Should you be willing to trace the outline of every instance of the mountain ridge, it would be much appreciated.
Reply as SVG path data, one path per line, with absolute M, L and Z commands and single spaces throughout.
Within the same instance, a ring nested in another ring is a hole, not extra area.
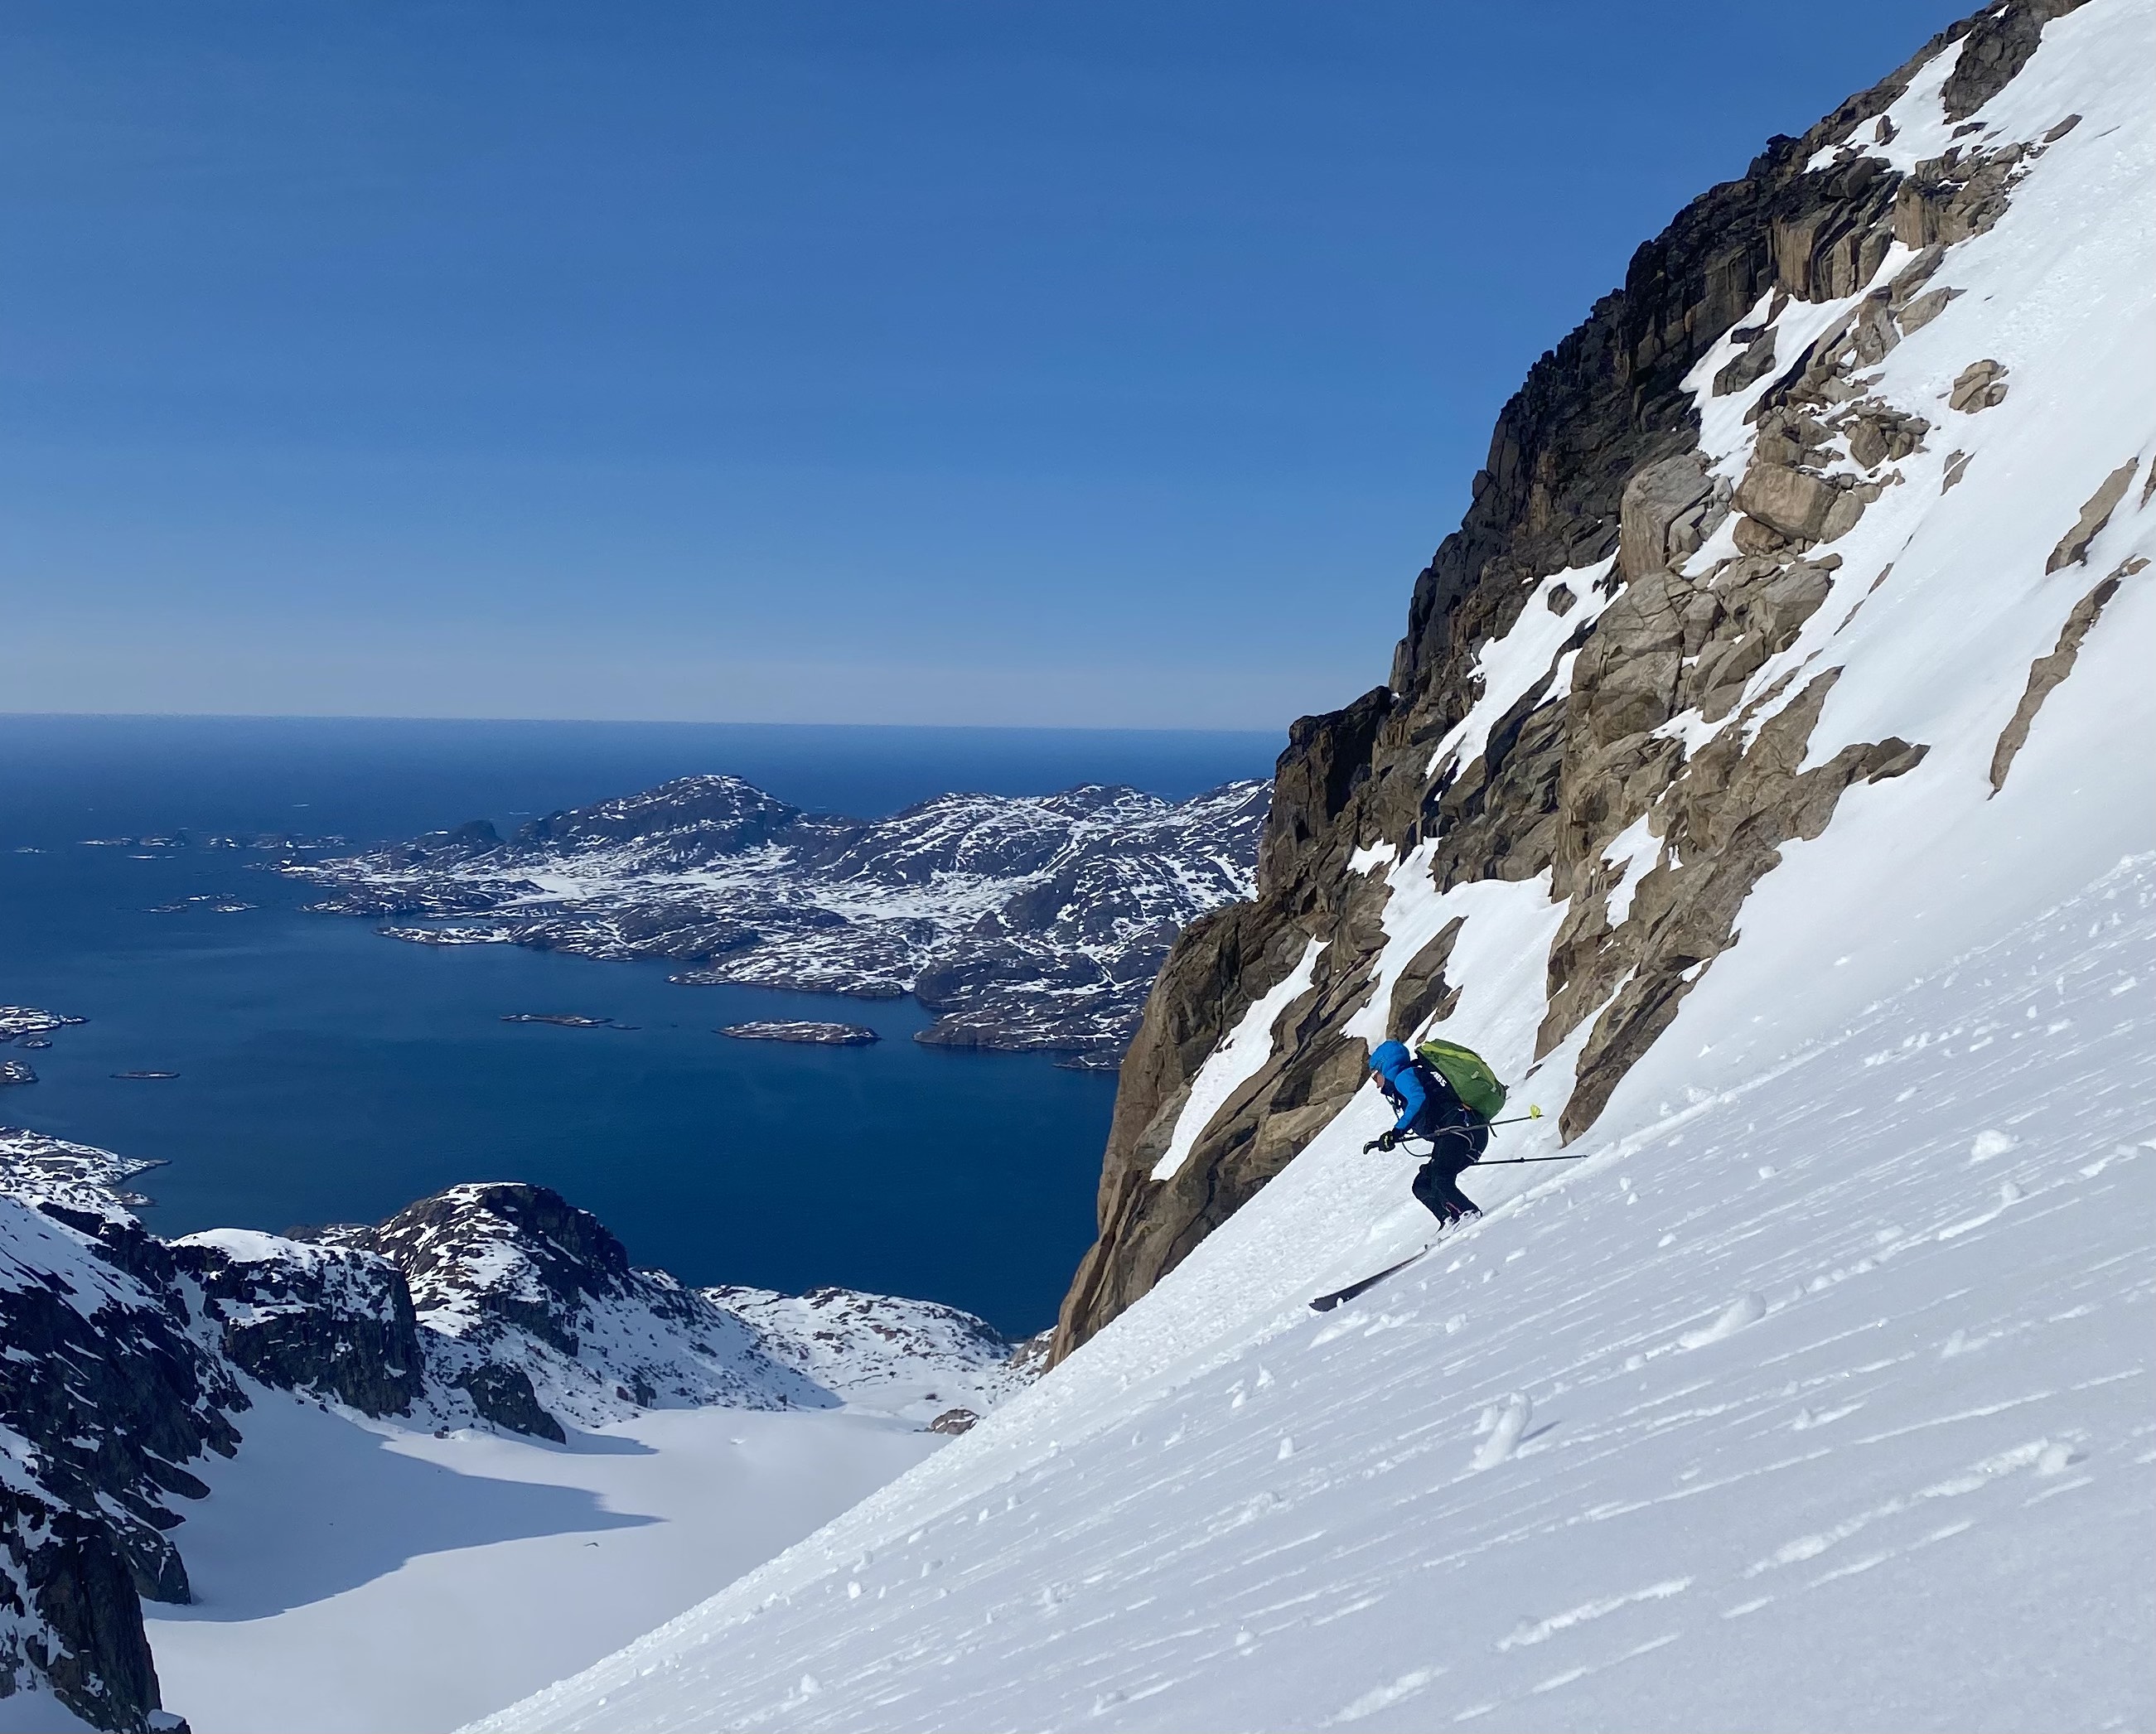
M 0 1572 L 13 1610 L 0 1629 L 0 1700 L 42 1689 L 93 1726 L 131 1732 L 178 1725 L 162 1711 L 141 1604 L 191 1601 L 181 1509 L 210 1491 L 187 1464 L 244 1454 L 248 1413 L 266 1393 L 293 1393 L 350 1415 L 440 1434 L 473 1428 L 552 1442 L 657 1408 L 826 1409 L 863 1403 L 918 1426 L 958 1431 L 1027 1383 L 1041 1357 L 973 1316 L 943 1305 L 826 1287 L 798 1297 L 746 1288 L 691 1289 L 662 1271 L 637 1270 L 603 1224 L 547 1188 L 521 1183 L 466 1183 L 430 1195 L 375 1226 L 343 1225 L 280 1235 L 226 1228 L 160 1240 L 126 1209 L 123 1183 L 149 1165 L 18 1128 L 0 1131 L 0 1496 L 18 1520 L 0 1542 Z

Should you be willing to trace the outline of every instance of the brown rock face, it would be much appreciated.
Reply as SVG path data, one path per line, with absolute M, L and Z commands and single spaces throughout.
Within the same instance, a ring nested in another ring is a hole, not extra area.
M 2138 459 L 2119 467 L 2109 475 L 2083 507 L 2075 525 L 2058 543 L 2046 562 L 2047 574 L 2085 560 L 2090 545 L 2107 525 L 2117 506 L 2124 497 L 2138 465 Z M 2156 478 L 2156 467 L 2152 467 L 2152 478 Z
M 2007 370 L 1997 360 L 1987 358 L 1971 363 L 1957 376 L 1949 391 L 1948 406 L 1951 410 L 1971 413 L 2004 402 L 2009 389 L 2003 377 Z
M 2035 53 L 2045 23 L 2076 9 L 2082 0 L 2018 0 L 2016 3 L 1980 13 L 1968 23 L 1963 51 L 1942 90 L 1942 108 L 1948 121 L 1964 121 L 2006 85 Z
M 1989 230 L 2006 208 L 2011 187 L 2025 169 L 2028 148 L 2019 144 L 1993 151 L 1974 145 L 1953 146 L 1939 158 L 1923 160 L 1898 188 L 1894 208 L 1894 238 L 1916 248 L 1950 244 Z
M 1143 1294 L 1301 1150 L 1363 1085 L 1366 1053 L 1342 1028 L 1377 991 L 1387 872 L 1350 870 L 1356 851 L 1384 844 L 1394 862 L 1420 848 L 1435 888 L 1547 876 L 1564 916 L 1548 960 L 1548 1006 L 1538 1049 L 1579 1038 L 1576 1084 L 1560 1129 L 1577 1137 L 1736 932 L 1742 905 L 1790 839 L 1819 836 L 1849 787 L 1909 771 L 1927 749 L 1894 739 L 1852 745 L 1801 770 L 1836 671 L 1830 664 L 1789 668 L 1755 691 L 1769 660 L 1790 649 L 1823 603 L 1840 559 L 1830 551 L 1932 432 L 1925 417 L 1871 395 L 1863 373 L 1958 292 L 1932 282 L 1953 241 L 1997 222 L 2028 152 L 1958 147 L 1917 187 L 1853 144 L 1808 172 L 1815 152 L 1864 137 L 1922 64 L 1965 36 L 1986 44 L 1959 87 L 1977 106 L 2023 64 L 2058 0 L 2016 3 L 1947 31 L 1892 77 L 1844 104 L 1801 139 L 1776 138 L 1743 178 L 1706 192 L 1635 254 L 1624 283 L 1537 364 L 1500 416 L 1466 515 L 1417 580 L 1389 684 L 1339 712 L 1297 721 L 1281 762 L 1255 900 L 1195 923 L 1168 957 L 1126 1062 L 1100 1190 L 1100 1234 L 1064 1303 L 1054 1353 L 1065 1356 Z M 1269 1059 L 1211 1116 L 1170 1178 L 1152 1179 L 1203 1062 L 1257 999 L 1286 978 L 1321 941 L 1309 988 L 1278 1013 Z M 1445 741 L 1480 698 L 1478 654 L 1517 624 L 1537 593 L 1572 629 L 1552 664 L 1466 757 Z M 1722 397 L 1778 373 L 1753 407 L 1756 455 L 1733 490 L 1707 473 L 1686 375 L 1763 301 L 1767 311 L 1711 385 Z M 1454 921 L 1388 984 L 1387 1027 L 1405 1039 L 1452 1008 Z M 1853 295 L 1912 226 L 1923 252 L 1812 343 L 1778 351 L 1774 326 L 1788 305 Z M 1611 859 L 1613 842 L 1644 819 L 1648 854 Z
M 1998 739 L 1989 768 L 1989 780 L 1993 794 L 2000 791 L 2046 699 L 2071 673 L 2085 640 L 2123 580 L 2147 568 L 2148 562 L 2138 557 L 2123 563 L 2081 598 L 2071 613 L 2053 651 L 2033 661 L 2024 694 L 2012 717 Z

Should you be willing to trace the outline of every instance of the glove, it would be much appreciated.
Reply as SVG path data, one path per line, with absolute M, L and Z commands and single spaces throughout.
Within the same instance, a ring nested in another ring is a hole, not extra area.
M 1381 1151 L 1389 1152 L 1394 1149 L 1399 1141 L 1399 1134 L 1393 1131 L 1388 1131 L 1381 1135 L 1376 1141 L 1377 1148 Z

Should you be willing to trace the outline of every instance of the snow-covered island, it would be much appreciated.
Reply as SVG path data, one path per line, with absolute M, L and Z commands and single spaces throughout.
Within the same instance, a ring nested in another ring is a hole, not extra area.
M 0 1042 L 41 1038 L 63 1028 L 81 1024 L 88 1021 L 84 1018 L 58 1013 L 39 1008 L 18 1005 L 0 1006 Z
M 50 1032 L 86 1022 L 85 1018 L 21 1005 L 0 1005 L 0 1046 L 12 1044 L 32 1050 L 51 1048 Z M 39 1076 L 31 1063 L 18 1059 L 0 1057 L 0 1087 L 35 1084 Z
M 819 1045 L 858 1046 L 872 1044 L 881 1039 L 877 1032 L 869 1027 L 851 1023 L 803 1020 L 753 1020 L 726 1026 L 715 1032 L 737 1039 L 783 1042 Z
M 515 944 L 608 959 L 662 958 L 680 963 L 676 982 L 751 984 L 875 998 L 912 995 L 939 1017 L 916 1039 L 957 1047 L 1057 1051 L 1112 1066 L 1135 1029 L 1149 988 L 1175 937 L 1199 915 L 1251 895 L 1270 790 L 1264 782 L 1234 782 L 1177 803 L 1127 787 L 1087 786 L 1045 797 L 947 794 L 875 822 L 804 812 L 731 776 L 706 774 L 531 822 L 505 840 L 486 820 L 339 859 L 288 863 L 280 870 L 326 887 L 318 911 L 393 920 L 387 936 L 424 945 Z

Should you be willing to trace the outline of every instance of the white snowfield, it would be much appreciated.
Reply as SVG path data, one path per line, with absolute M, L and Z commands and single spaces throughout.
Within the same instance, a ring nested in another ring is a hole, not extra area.
M 1359 1153 L 1389 1117 L 1368 1091 L 1158 1288 L 1048 1377 L 950 1448 L 696 1609 L 477 1728 L 612 1730 L 2099 1728 L 2156 1726 L 2156 6 L 2100 0 L 2048 26 L 2035 59 L 1979 115 L 1989 146 L 2081 121 L 2034 158 L 1996 228 L 1949 249 L 1933 283 L 1964 292 L 1888 354 L 1865 387 L 1933 426 L 1847 536 L 1831 596 L 1750 688 L 1840 666 L 1810 757 L 1894 734 L 1931 749 L 1906 775 L 1850 790 L 1822 837 L 1791 844 L 1743 910 L 1740 941 L 1714 961 L 1568 1162 L 1471 1172 L 1486 1217 L 1342 1311 L 1313 1315 L 1306 1300 L 1415 1251 L 1430 1220 L 1406 1196 L 1412 1159 Z M 1355 860 L 1389 884 L 1388 972 L 1455 915 L 1466 917 L 1447 976 L 1464 990 L 1449 1023 L 1552 1117 L 1502 1133 L 1491 1157 L 1551 1156 L 1578 1038 L 1530 1070 L 1555 909 L 1546 880 L 1433 891 L 1419 862 L 1369 846 Z M 2119 585 L 1994 795 L 1994 746 L 2071 610 L 2109 573 Z M 1557 642 L 1532 607 L 1518 628 L 1543 639 L 1486 649 L 1486 704 L 1508 704 Z M 1747 462 L 1748 393 L 1702 403 L 1709 454 L 1732 478 Z M 2082 560 L 2046 572 L 2084 502 L 2125 464 L 2132 479 Z M 1942 64 L 1896 107 L 1907 148 L 1932 151 Z M 1971 362 L 2005 363 L 2005 400 L 1958 412 L 1943 397 Z M 1849 310 L 1790 305 L 1787 353 Z M 1659 842 L 1623 839 L 1635 885 Z M 1469 718 L 1446 753 L 1486 739 L 1487 719 Z M 1248 1031 L 1215 1070 L 1247 1076 Z
M 572 1436 L 567 1446 L 459 1428 L 446 1436 L 318 1407 L 305 1398 L 254 1386 L 239 1458 L 201 1465 L 213 1496 L 189 1510 L 180 1536 L 198 1600 L 191 1605 L 144 1604 L 165 1701 L 203 1734 L 363 1734 L 447 1729 L 609 1649 L 711 1593 L 938 1447 L 916 1424 L 855 1410 L 769 1412 L 710 1407 L 658 1410 Z M 51 1731 L 80 1727 L 63 1712 L 21 1725 Z M 0 1700 L 0 1729 L 14 1705 Z
M 1363 1104 L 1147 1300 L 1024 1398 L 792 1552 L 581 1676 L 480 1725 L 487 1729 L 1304 1728 L 1363 1721 L 1370 1726 L 2056 1728 L 2149 1726 L 2156 1704 L 2146 1650 L 2156 1607 L 2156 857 L 2145 856 L 1999 944 L 1913 986 L 1751 1082 L 1645 1123 L 1579 1164 L 1468 1177 L 1491 1208 L 1485 1220 L 1342 1312 L 1312 1315 L 1301 1300 L 1414 1248 L 1399 1167 L 1355 1153 L 1380 1115 Z

